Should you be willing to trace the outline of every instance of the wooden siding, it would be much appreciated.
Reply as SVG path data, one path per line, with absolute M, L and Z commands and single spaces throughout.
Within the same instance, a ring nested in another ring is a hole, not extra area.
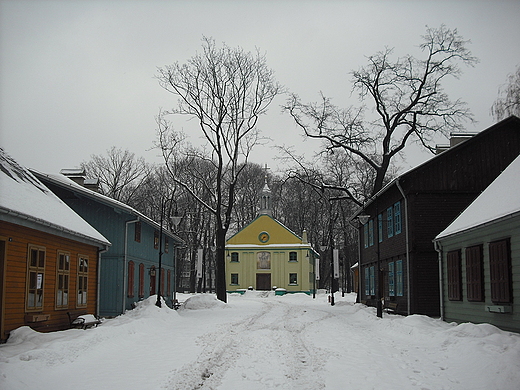
M 403 255 L 406 261 L 406 218 L 408 218 L 408 228 L 410 268 L 410 312 L 438 316 L 440 311 L 440 302 L 438 256 L 432 241 L 446 227 L 511 163 L 520 154 L 520 119 L 511 117 L 483 131 L 472 138 L 453 148 L 446 151 L 400 177 L 399 182 L 406 196 L 408 210 L 403 200 L 401 207 L 402 231 L 400 235 L 389 238 L 385 236 L 380 244 L 377 239 L 377 215 L 383 212 L 383 221 L 386 208 L 393 204 L 402 197 L 395 183 L 386 188 L 379 196 L 371 201 L 361 213 L 371 216 L 374 221 L 374 245 L 364 249 L 364 230 L 360 228 L 360 246 L 361 250 L 360 271 L 368 264 L 374 263 L 378 257 L 383 261 Z M 364 279 L 362 274 L 360 291 L 364 294 Z
M 444 316 L 446 321 L 484 323 L 490 323 L 505 330 L 520 332 L 520 216 L 515 217 L 490 225 L 441 240 L 443 251 L 443 274 L 444 286 L 446 287 L 447 279 L 446 254 L 450 251 L 460 249 L 462 253 L 462 301 L 449 301 L 447 293 L 447 289 L 443 288 L 444 302 Z M 510 239 L 512 290 L 513 298 L 511 304 L 496 304 L 492 302 L 491 295 L 489 252 L 489 243 L 504 239 Z M 468 300 L 466 278 L 466 257 L 464 249 L 476 245 L 483 245 L 482 251 L 484 264 L 483 270 L 484 288 L 483 302 L 472 302 Z M 485 307 L 495 305 L 511 307 L 512 312 L 503 314 L 488 312 Z
M 512 117 L 497 124 L 483 131 L 472 138 L 442 153 L 403 176 L 401 183 L 404 190 L 409 193 L 414 192 L 445 191 L 454 192 L 480 192 L 490 184 L 520 153 L 520 119 Z
M 66 311 L 80 309 L 92 314 L 96 313 L 98 248 L 68 239 L 3 221 L 0 221 L 0 236 L 8 237 L 7 243 L 5 265 L 5 293 L 2 311 L 4 315 L 3 323 L 4 329 L 1 338 L 5 341 L 10 331 L 21 326 L 28 326 L 38 331 L 45 332 L 69 328 L 69 319 Z M 43 306 L 41 310 L 26 310 L 26 284 L 28 260 L 28 249 L 30 245 L 34 245 L 45 248 L 46 257 L 45 262 Z M 70 253 L 70 260 L 69 303 L 67 308 L 56 309 L 56 283 L 57 273 L 56 264 L 58 251 L 65 251 Z M 77 308 L 76 304 L 77 272 L 78 255 L 87 256 L 89 260 L 88 283 L 88 301 L 86 307 Z M 25 317 L 29 314 L 36 314 L 49 315 L 49 320 L 38 322 L 27 322 Z
M 89 197 L 84 194 L 80 194 L 50 182 L 43 177 L 41 180 L 70 207 L 112 243 L 110 249 L 101 255 L 99 312 L 101 316 L 112 317 L 122 314 L 126 310 L 130 310 L 139 299 L 150 297 L 150 278 L 149 271 L 152 266 L 158 267 L 159 250 L 154 245 L 154 237 L 157 229 L 144 220 L 141 221 L 141 228 L 140 241 L 135 241 L 135 231 L 136 223 L 126 223 L 137 220 L 137 216 L 123 209 L 117 209 L 112 206 Z M 174 275 L 175 259 L 175 241 L 169 236 L 169 250 L 166 254 L 164 243 L 166 236 L 163 234 L 163 244 L 162 267 L 167 276 L 168 269 L 172 276 L 170 296 L 166 290 L 161 291 L 168 305 L 172 307 L 175 284 Z M 140 297 L 136 292 L 132 298 L 127 295 L 127 283 L 128 279 L 127 266 L 127 261 L 133 261 L 135 265 L 134 281 L 139 282 L 138 268 L 141 263 L 145 265 L 144 296 Z

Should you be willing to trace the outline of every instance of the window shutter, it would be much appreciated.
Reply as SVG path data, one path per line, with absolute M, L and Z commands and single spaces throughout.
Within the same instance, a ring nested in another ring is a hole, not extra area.
M 462 300 L 461 281 L 461 254 L 460 250 L 452 251 L 447 253 L 447 263 L 448 295 L 448 299 L 454 301 L 458 301 Z
M 499 241 L 489 243 L 490 267 L 491 297 L 492 303 L 510 303 L 512 295 L 511 292 L 512 287 L 511 280 L 511 269 L 510 246 L 509 240 L 503 240 Z

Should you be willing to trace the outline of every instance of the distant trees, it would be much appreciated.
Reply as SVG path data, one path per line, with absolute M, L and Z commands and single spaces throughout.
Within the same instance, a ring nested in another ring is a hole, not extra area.
M 90 160 L 82 163 L 81 166 L 86 171 L 87 177 L 99 179 L 100 189 L 100 193 L 125 203 L 131 203 L 136 193 L 147 178 L 150 168 L 142 157 L 136 157 L 134 153 L 114 146 L 107 150 L 106 155 L 92 155 Z
M 515 73 L 509 75 L 507 83 L 499 89 L 499 95 L 497 99 L 493 104 L 491 108 L 491 112 L 494 119 L 498 121 L 512 115 L 520 116 L 520 64 L 517 68 Z
M 322 94 L 319 103 L 303 103 L 295 93 L 287 101 L 285 109 L 308 137 L 323 140 L 325 144 L 325 152 L 332 152 L 339 149 L 345 152 L 351 166 L 362 165 L 373 172 L 373 178 L 367 196 L 373 195 L 383 187 L 387 173 L 393 160 L 406 146 L 412 139 L 431 150 L 430 142 L 436 133 L 445 133 L 461 128 L 463 120 L 471 120 L 472 116 L 465 103 L 460 100 L 451 101 L 442 88 L 442 82 L 448 77 L 458 77 L 461 72 L 460 64 L 473 65 L 478 61 L 466 47 L 467 43 L 457 31 L 442 26 L 437 29 L 428 28 L 420 46 L 424 54 L 422 60 L 409 55 L 400 58 L 392 59 L 393 50 L 388 48 L 369 57 L 367 65 L 352 73 L 353 89 L 359 93 L 360 107 L 341 108 L 334 105 L 331 100 Z M 359 202 L 364 199 L 356 199 L 348 186 L 344 188 L 345 196 Z M 367 105 L 369 101 L 373 107 L 374 117 L 367 118 Z
M 163 112 L 158 116 L 159 134 L 158 146 L 162 150 L 165 163 L 171 175 L 172 180 L 186 191 L 215 217 L 216 243 L 217 298 L 226 302 L 225 267 L 225 246 L 226 234 L 232 222 L 233 209 L 235 204 L 237 183 L 252 149 L 260 141 L 256 125 L 260 116 L 265 113 L 275 96 L 281 92 L 282 88 L 274 79 L 273 72 L 267 66 L 265 56 L 255 53 L 246 52 L 240 48 L 231 48 L 225 45 L 219 49 L 212 38 L 203 38 L 202 52 L 194 56 L 183 64 L 178 63 L 158 69 L 157 77 L 161 86 L 178 98 L 177 107 L 168 112 Z M 166 114 L 185 115 L 195 119 L 203 136 L 209 145 L 209 152 L 192 150 L 183 152 L 178 148 L 182 145 L 170 123 L 164 119 Z M 188 159 L 194 156 L 212 165 L 211 181 L 207 176 L 202 189 L 211 195 L 205 200 L 192 185 L 181 177 L 172 169 L 175 156 L 180 153 L 184 154 Z

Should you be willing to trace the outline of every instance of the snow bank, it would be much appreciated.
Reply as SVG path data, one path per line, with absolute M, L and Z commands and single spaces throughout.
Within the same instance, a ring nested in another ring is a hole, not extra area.
M 219 300 L 213 295 L 205 294 L 197 295 L 190 297 L 183 303 L 179 309 L 195 310 L 214 309 L 219 308 L 223 308 L 227 305 L 225 303 Z

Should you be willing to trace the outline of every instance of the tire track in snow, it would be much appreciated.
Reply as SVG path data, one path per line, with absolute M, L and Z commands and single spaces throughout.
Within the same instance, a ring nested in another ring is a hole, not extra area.
M 225 330 L 219 330 L 204 335 L 199 339 L 204 348 L 195 361 L 185 365 L 181 368 L 173 371 L 165 388 L 171 390 L 217 389 L 244 388 L 251 390 L 258 389 L 293 388 L 318 390 L 324 388 L 324 382 L 320 375 L 325 359 L 325 352 L 305 340 L 305 327 L 324 318 L 319 316 L 313 319 L 307 315 L 303 307 L 291 305 L 278 301 L 265 300 L 260 311 L 256 314 L 231 324 L 224 325 Z

